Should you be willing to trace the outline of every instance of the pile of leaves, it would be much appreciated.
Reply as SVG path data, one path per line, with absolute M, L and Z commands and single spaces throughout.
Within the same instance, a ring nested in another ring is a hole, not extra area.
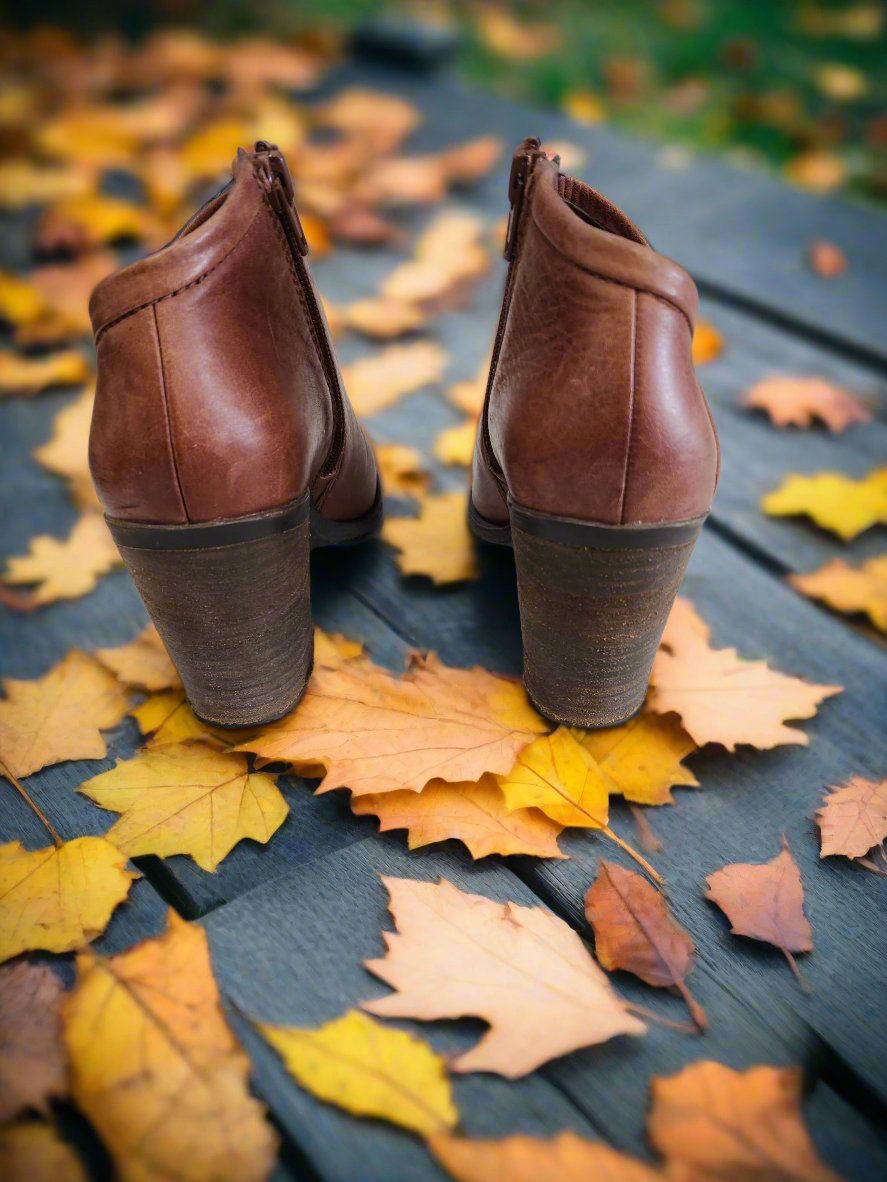
M 453 1178 L 530 1177 L 608 1169 L 621 1177 L 717 1177 L 744 1170 L 750 1152 L 778 1167 L 788 1152 L 810 1178 L 834 1177 L 817 1159 L 801 1118 L 797 1074 L 764 1066 L 742 1074 L 706 1061 L 654 1083 L 649 1134 L 664 1164 L 655 1168 L 566 1133 L 548 1142 L 517 1136 L 486 1143 L 462 1135 L 450 1077 L 475 1070 L 522 1077 L 559 1055 L 647 1029 L 605 974 L 618 968 L 683 997 L 696 1031 L 707 1028 L 706 1011 L 690 990 L 695 941 L 670 912 L 657 868 L 610 827 L 620 797 L 642 818 L 642 810 L 673 804 L 675 786 L 700 787 L 687 762 L 702 746 L 770 748 L 810 742 L 792 720 L 809 719 L 840 687 L 812 684 L 712 644 L 708 628 L 689 602 L 679 601 L 667 628 L 646 707 L 633 721 L 606 731 L 555 729 L 534 711 L 519 683 L 481 668 L 451 669 L 432 655 L 413 654 L 401 675 L 375 665 L 359 640 L 317 633 L 315 674 L 299 707 L 275 724 L 243 732 L 215 731 L 195 718 L 159 637 L 150 627 L 119 647 L 73 652 L 34 680 L 5 680 L 0 701 L 0 773 L 47 828 L 45 847 L 0 846 L 0 969 L 1 1164 L 10 1172 L 82 1178 L 82 1166 L 57 1130 L 52 1103 L 68 1100 L 91 1122 L 123 1176 L 170 1176 L 187 1142 L 195 1176 L 268 1177 L 277 1139 L 248 1085 L 248 1061 L 224 1019 L 203 930 L 171 913 L 166 933 L 109 957 L 90 948 L 131 894 L 130 858 L 186 856 L 211 875 L 240 842 L 284 840 L 293 775 L 317 781 L 316 792 L 349 791 L 352 810 L 406 834 L 409 849 L 456 838 L 476 860 L 493 854 L 558 859 L 565 827 L 613 843 L 639 870 L 602 859 L 586 899 L 587 930 L 580 933 L 545 909 L 466 894 L 450 882 L 386 879 L 397 935 L 385 934 L 386 954 L 365 966 L 393 989 L 317 1030 L 281 1027 L 249 1014 L 301 1087 L 360 1116 L 389 1120 L 418 1135 Z M 89 481 L 85 448 L 92 398 L 85 297 L 133 243 L 145 250 L 165 240 L 209 183 L 221 179 L 238 145 L 261 137 L 277 141 L 291 160 L 314 254 L 348 241 L 370 248 L 395 241 L 408 249 L 371 298 L 328 310 L 332 327 L 383 343 L 345 369 L 345 382 L 359 413 L 369 417 L 443 376 L 446 356 L 427 330 L 436 314 L 468 300 L 503 232 L 450 206 L 430 217 L 414 242 L 405 235 L 398 208 L 439 203 L 453 185 L 469 184 L 493 166 L 501 146 L 487 137 L 420 156 L 403 146 L 421 114 L 399 97 L 349 89 L 315 104 L 297 96 L 318 81 L 327 63 L 315 48 L 250 41 L 223 48 L 192 34 L 161 34 L 132 49 L 110 40 L 87 49 L 46 29 L 0 46 L 11 81 L 1 103 L 6 206 L 35 207 L 32 271 L 0 276 L 0 312 L 16 345 L 0 356 L 0 386 L 22 397 L 64 383 L 85 388 L 59 414 L 35 460 L 65 482 L 79 517 L 67 539 L 40 537 L 10 563 L 2 596 L 8 611 L 32 611 L 88 593 L 118 561 Z M 378 449 L 386 493 L 416 503 L 417 517 L 389 518 L 384 531 L 404 570 L 443 583 L 473 577 L 475 560 L 465 528 L 465 492 L 435 493 L 423 457 L 408 447 Z M 798 866 L 775 838 L 772 862 L 723 866 L 697 887 L 727 915 L 735 934 L 774 945 L 801 979 L 795 957 L 814 947 Z M 130 714 L 142 733 L 140 750 L 99 775 L 84 767 L 79 792 L 95 805 L 102 835 L 59 835 L 28 779 L 53 763 L 104 759 L 107 735 Z M 857 776 L 828 794 L 819 813 L 823 856 L 843 856 L 880 872 L 887 825 L 887 786 Z M 379 1019 L 409 1017 L 424 1021 L 468 1015 L 486 1021 L 488 1033 L 455 1061 Z M 433 448 L 443 462 L 467 466 L 486 379 L 486 364 L 473 379 L 449 386 L 446 397 L 466 418 Z M 106 194 L 109 173 L 138 182 L 144 202 Z M 65 991 L 54 968 L 76 954 L 75 985 Z M 720 342 L 711 331 L 698 347 L 714 357 Z

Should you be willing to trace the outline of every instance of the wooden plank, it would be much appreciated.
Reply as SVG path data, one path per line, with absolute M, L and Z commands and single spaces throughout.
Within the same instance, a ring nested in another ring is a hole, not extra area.
M 878 208 L 833 197 L 822 197 L 787 185 L 764 170 L 740 168 L 715 155 L 690 156 L 686 168 L 669 167 L 660 148 L 602 125 L 586 127 L 555 111 L 543 111 L 487 93 L 482 94 L 451 79 L 396 71 L 386 67 L 365 64 L 345 67 L 330 78 L 323 93 L 339 85 L 358 84 L 392 90 L 412 99 L 426 118 L 408 146 L 420 152 L 481 134 L 498 134 L 504 139 L 506 156 L 526 135 L 537 134 L 547 141 L 566 140 L 587 149 L 590 161 L 580 172 L 633 216 L 660 250 L 682 262 L 710 294 L 720 293 L 788 322 L 813 335 L 825 335 L 838 346 L 884 366 L 887 356 L 879 294 L 887 271 L 887 252 L 884 215 Z M 807 269 L 806 249 L 814 238 L 826 238 L 843 249 L 851 261 L 847 273 L 826 282 Z M 502 215 L 507 158 L 497 176 L 482 184 L 479 195 L 492 213 Z
M 495 860 L 475 865 L 452 847 L 407 853 L 395 836 L 383 835 L 326 856 L 242 895 L 205 918 L 217 974 L 229 1002 L 243 1018 L 237 1029 L 253 1056 L 258 1089 L 321 1175 L 330 1179 L 437 1178 L 411 1139 L 385 1127 L 351 1119 L 318 1103 L 292 1084 L 276 1057 L 248 1027 L 246 1019 L 312 1026 L 331 1019 L 362 1000 L 386 993 L 386 988 L 361 968 L 361 961 L 380 952 L 379 929 L 389 927 L 386 896 L 377 875 L 389 874 L 426 880 L 444 876 L 464 890 L 536 906 L 536 896 Z M 784 1011 L 777 997 L 768 1015 L 749 1015 L 728 991 L 714 981 L 705 992 L 713 1028 L 704 1040 L 652 1025 L 641 1039 L 620 1039 L 555 1060 L 526 1079 L 510 1084 L 488 1075 L 459 1076 L 454 1085 L 464 1132 L 474 1136 L 500 1136 L 517 1130 L 545 1136 L 565 1126 L 649 1158 L 644 1129 L 651 1074 L 670 1074 L 701 1055 L 742 1067 L 759 1062 L 804 1064 L 813 1083 L 818 1073 L 818 1045 L 805 1024 Z M 887 1161 L 870 1129 L 862 1122 L 851 1145 L 832 1124 L 845 1116 L 820 1100 L 818 1136 L 833 1165 L 848 1179 L 872 1178 L 874 1163 Z M 447 1054 L 465 1047 L 478 1037 L 478 1023 L 462 1020 L 450 1023 L 399 1023 Z M 626 977 L 617 983 L 624 997 L 674 1017 L 676 1004 Z

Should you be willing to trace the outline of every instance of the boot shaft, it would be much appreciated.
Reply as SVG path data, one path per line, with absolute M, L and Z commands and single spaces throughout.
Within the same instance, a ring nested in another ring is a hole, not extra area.
M 362 447 L 360 433 L 345 404 L 325 322 L 304 261 L 307 248 L 292 201 L 292 185 L 283 159 L 271 145 L 259 144 L 253 152 L 238 151 L 231 184 L 199 211 L 167 246 L 107 279 L 94 292 L 90 307 L 98 350 L 98 384 L 90 444 L 90 463 L 98 492 L 110 517 L 135 521 L 183 524 L 244 515 L 282 506 L 309 488 L 318 503 L 341 461 L 346 433 L 356 437 L 351 446 Z M 374 489 L 357 489 L 355 516 L 367 507 Z
M 526 141 L 515 157 L 511 186 L 512 212 L 507 246 L 511 267 L 490 380 L 486 413 L 486 461 L 515 502 L 530 509 L 608 524 L 654 523 L 686 520 L 706 513 L 713 497 L 718 467 L 717 438 L 690 356 L 697 295 L 692 279 L 675 263 L 654 251 L 627 217 L 591 188 L 565 175 L 538 148 L 538 141 Z

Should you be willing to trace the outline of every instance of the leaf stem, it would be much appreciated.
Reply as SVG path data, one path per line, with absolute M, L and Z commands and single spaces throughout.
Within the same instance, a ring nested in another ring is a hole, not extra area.
M 697 1034 L 698 1026 L 688 1023 L 667 1019 L 639 1004 L 626 1002 L 626 1009 L 640 1017 L 655 1024 L 686 1034 Z
M 43 812 L 3 761 L 0 759 L 0 773 L 6 778 L 19 793 L 37 816 L 51 836 L 55 847 L 60 848 L 63 844 L 62 839 Z
M 793 973 L 799 985 L 805 993 L 810 993 L 811 989 L 808 983 L 802 974 L 792 953 L 787 948 L 783 947 L 782 950 Z
M 664 879 L 646 859 L 613 831 L 608 825 L 603 825 L 600 831 L 612 840 L 638 863 L 659 887 L 664 886 Z
M 708 1027 L 708 1020 L 705 1011 L 693 997 L 683 980 L 682 979 L 675 982 L 675 987 L 685 1002 L 692 1018 L 697 1027 L 700 1032 L 704 1032 Z

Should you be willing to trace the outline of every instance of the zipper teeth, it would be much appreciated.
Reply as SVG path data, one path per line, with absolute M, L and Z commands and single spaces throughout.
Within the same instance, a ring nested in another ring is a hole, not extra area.
M 306 265 L 291 222 L 284 212 L 274 209 L 275 213 L 284 231 L 298 276 L 308 311 L 311 331 L 333 402 L 334 421 L 333 438 L 327 457 L 317 476 L 325 476 L 335 470 L 344 440 L 344 410 L 343 397 L 336 366 L 329 343 L 326 327 L 321 314 Z

